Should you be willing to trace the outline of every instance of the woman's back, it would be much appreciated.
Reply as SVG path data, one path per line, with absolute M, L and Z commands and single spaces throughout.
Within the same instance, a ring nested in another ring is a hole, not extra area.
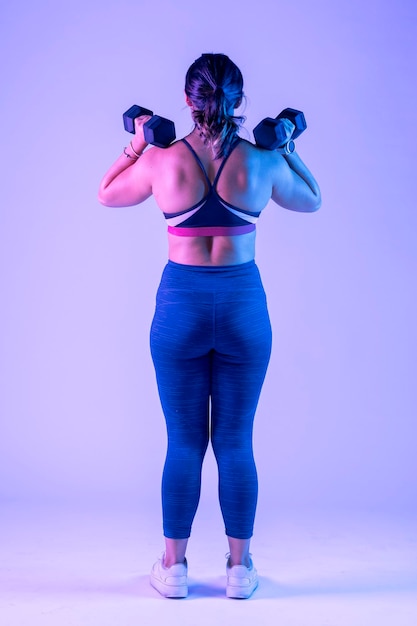
M 263 210 L 271 197 L 272 187 L 265 156 L 261 151 L 248 142 L 240 141 L 227 157 L 213 160 L 212 152 L 196 134 L 192 134 L 187 137 L 188 146 L 181 140 L 167 149 L 148 150 L 142 166 L 147 169 L 152 179 L 152 192 L 159 207 L 167 217 L 184 212 L 202 203 L 212 189 L 218 201 L 232 206 L 236 214 L 241 209 L 245 218 L 245 213 L 258 214 Z M 169 258 L 175 262 L 197 265 L 225 265 L 243 263 L 253 259 L 255 252 L 255 232 L 201 236 L 195 228 L 189 228 L 187 236 L 178 236 L 174 227 L 169 235 Z M 221 220 L 213 225 L 219 228 L 223 226 Z M 193 219 L 197 222 L 197 216 Z
M 192 134 L 185 138 L 197 155 L 211 183 L 215 181 L 218 171 L 226 159 L 215 188 L 218 195 L 227 203 L 250 212 L 261 212 L 272 196 L 272 180 L 268 174 L 269 164 L 268 154 L 245 141 L 240 141 L 227 158 L 213 159 L 211 150 L 196 135 Z M 198 161 L 184 142 L 180 141 L 166 149 L 152 150 L 142 156 L 149 158 L 149 163 L 143 165 L 151 169 L 152 185 L 152 192 L 160 209 L 165 213 L 175 213 L 193 206 L 203 199 L 209 190 L 208 182 Z

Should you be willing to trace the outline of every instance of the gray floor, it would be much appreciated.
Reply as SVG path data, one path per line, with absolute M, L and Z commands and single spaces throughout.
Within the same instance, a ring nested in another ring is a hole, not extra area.
M 149 569 L 162 550 L 158 505 L 154 503 L 135 511 L 122 506 L 60 505 L 37 506 L 10 502 L 2 505 L 0 524 L 1 538 L 0 585 L 0 625 L 5 626 L 141 626 L 171 624 L 185 626 L 203 626 L 207 624 L 309 626 L 415 626 L 417 622 L 417 526 L 412 516 L 348 513 L 281 512 L 260 511 L 252 549 L 255 564 L 260 574 L 260 587 L 250 600 L 229 600 L 224 596 L 226 547 L 219 517 L 204 503 L 198 513 L 188 554 L 190 585 L 189 598 L 182 600 L 165 600 L 150 586 L 148 580 Z

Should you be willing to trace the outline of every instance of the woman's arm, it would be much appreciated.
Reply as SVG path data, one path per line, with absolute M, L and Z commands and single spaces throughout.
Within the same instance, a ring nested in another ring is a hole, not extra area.
M 319 209 L 321 205 L 321 193 L 317 182 L 311 173 L 296 152 L 287 155 L 283 155 L 275 153 L 273 156 L 275 162 L 273 165 L 273 182 L 272 199 L 278 204 L 285 208 L 296 211 L 305 212 L 313 212 Z
M 129 145 L 105 174 L 100 184 L 98 195 L 98 199 L 101 204 L 112 207 L 120 207 L 136 205 L 147 199 L 152 193 L 151 166 L 150 168 L 151 155 L 147 152 L 143 154 L 147 144 L 143 136 L 143 123 L 150 119 L 148 115 L 135 120 L 136 133 Z
M 311 173 L 296 152 L 285 154 L 276 151 L 269 154 L 272 161 L 272 199 L 278 204 L 285 208 L 296 211 L 305 212 L 313 212 L 319 209 L 321 205 L 321 196 L 319 186 Z M 294 124 L 288 119 L 282 119 L 286 132 L 289 141 L 295 128 Z

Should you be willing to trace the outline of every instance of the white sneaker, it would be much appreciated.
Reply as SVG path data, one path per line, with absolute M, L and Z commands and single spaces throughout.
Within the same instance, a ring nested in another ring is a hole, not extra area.
M 243 565 L 237 565 L 230 567 L 228 558 L 226 569 L 227 580 L 226 595 L 229 598 L 246 599 L 250 597 L 257 587 L 259 582 L 257 570 L 254 568 L 251 558 L 249 568 Z
M 160 594 L 167 598 L 182 598 L 186 597 L 188 593 L 187 574 L 188 567 L 186 558 L 183 563 L 175 564 L 168 568 L 166 568 L 163 564 L 165 554 L 163 554 L 153 566 L 150 576 L 150 583 Z

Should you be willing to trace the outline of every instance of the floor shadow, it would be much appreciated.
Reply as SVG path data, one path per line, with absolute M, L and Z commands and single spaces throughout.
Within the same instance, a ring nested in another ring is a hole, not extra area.
M 399 573 L 390 577 L 361 578 L 352 576 L 341 578 L 314 580 L 290 584 L 261 576 L 258 588 L 251 599 L 256 600 L 342 595 L 366 595 L 394 593 L 417 593 L 417 578 L 410 573 Z M 23 595 L 36 593 L 51 596 L 69 595 L 84 596 L 118 596 L 153 600 L 162 597 L 149 583 L 149 575 L 132 575 L 128 577 L 115 577 L 101 580 L 95 577 L 61 577 L 53 580 L 49 578 L 17 579 L 10 578 L 1 585 L 3 593 Z M 226 576 L 219 576 L 205 579 L 189 578 L 189 594 L 187 600 L 203 598 L 225 598 Z

